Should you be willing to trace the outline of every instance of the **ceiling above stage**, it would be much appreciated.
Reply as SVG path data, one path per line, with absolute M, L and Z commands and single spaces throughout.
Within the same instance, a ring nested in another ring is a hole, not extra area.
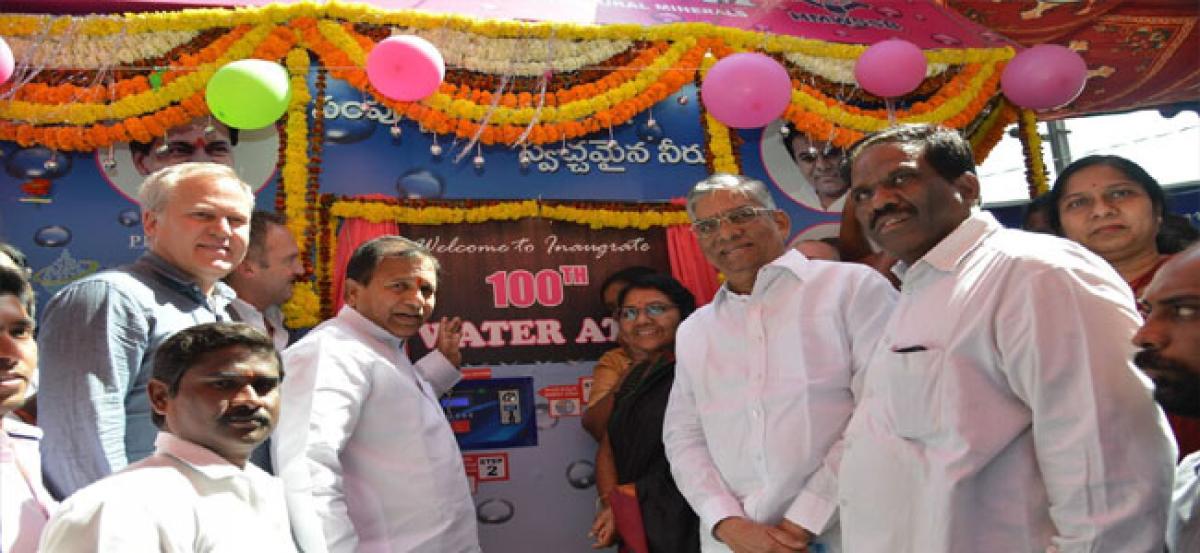
M 973 21 L 1027 46 L 1051 42 L 1068 47 L 1083 55 L 1089 69 L 1089 81 L 1082 95 L 1064 109 L 1047 114 L 1049 119 L 1092 113 L 1113 112 L 1159 107 L 1168 117 L 1182 109 L 1198 110 L 1200 106 L 1200 32 L 1197 28 L 1200 5 L 1196 0 L 1082 0 L 1075 2 L 996 1 L 992 0 L 945 0 L 944 4 Z
M 1047 43 L 1062 44 L 1080 53 L 1088 63 L 1089 81 L 1081 97 L 1063 109 L 1042 115 L 1048 118 L 1159 107 L 1168 116 L 1181 109 L 1197 110 L 1200 105 L 1200 30 L 1196 29 L 1200 6 L 1196 0 L 1061 0 L 1048 2 L 980 0 L 934 0 L 952 13 L 938 14 L 957 44 L 944 43 L 947 39 L 926 33 L 913 33 L 902 25 L 899 34 L 925 48 L 944 46 L 997 46 L 1007 41 L 977 31 L 971 21 L 1026 46 Z M 783 14 L 807 14 L 811 18 L 859 17 L 866 21 L 883 15 L 897 21 L 895 12 L 937 10 L 927 2 L 904 0 L 407 0 L 367 0 L 368 4 L 385 9 L 411 9 L 485 17 L 589 23 L 694 21 L 798 35 L 799 27 L 773 23 Z M 137 12 L 205 7 L 254 6 L 295 3 L 263 0 L 2 0 L 5 11 L 73 14 Z M 665 5 L 678 7 L 675 18 L 665 19 L 638 12 Z M 813 36 L 825 40 L 855 42 L 853 23 L 837 36 Z M 878 33 L 864 34 L 857 42 L 878 41 Z M 909 27 L 930 23 L 923 19 L 909 22 Z

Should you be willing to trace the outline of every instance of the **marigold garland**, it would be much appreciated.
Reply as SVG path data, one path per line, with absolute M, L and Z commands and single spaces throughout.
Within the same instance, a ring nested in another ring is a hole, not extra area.
M 308 178 L 308 143 L 307 106 L 311 99 L 307 86 L 306 78 L 310 62 L 307 51 L 302 48 L 295 48 L 287 53 L 285 64 L 289 72 L 292 97 L 285 120 L 285 135 L 287 143 L 281 178 L 281 184 L 286 225 L 296 241 L 301 252 L 309 252 L 312 246 L 308 231 L 310 224 L 306 194 Z M 303 281 L 293 284 L 293 296 L 283 307 L 286 325 L 293 328 L 313 326 L 319 322 L 320 301 L 311 281 Z
M 741 170 L 736 158 L 731 140 L 731 134 L 729 128 L 712 116 L 701 103 L 700 107 L 707 139 L 708 155 L 710 172 L 716 173 L 741 174 Z M 701 79 L 717 61 L 715 57 L 705 57 L 702 62 L 701 73 Z
M 1036 113 L 1029 109 L 1021 109 L 1018 125 L 1026 167 L 1026 174 L 1030 197 L 1035 198 L 1049 191 L 1048 179 L 1042 154 L 1042 140 L 1038 130 Z
M 329 206 L 330 215 L 339 218 L 359 218 L 375 223 L 389 221 L 405 224 L 432 225 L 470 223 L 538 217 L 584 225 L 597 229 L 606 228 L 632 228 L 645 229 L 656 226 L 668 226 L 688 223 L 686 212 L 681 209 L 671 209 L 660 211 L 589 208 L 560 204 L 544 203 L 534 200 L 507 202 L 471 207 L 454 207 L 442 205 L 416 206 L 385 202 L 358 200 L 337 200 Z
M 993 148 L 1002 140 L 1006 127 L 1018 119 L 1018 111 L 1001 97 L 997 99 L 997 104 L 986 117 L 975 129 L 969 138 L 975 158 L 979 162 L 987 158 Z
M 461 16 L 384 11 L 368 6 L 332 2 L 318 5 L 307 3 L 226 10 L 189 10 L 181 12 L 116 16 L 61 17 L 16 15 L 0 16 L 0 31 L 21 37 L 60 36 L 69 33 L 97 36 L 199 31 L 233 26 L 228 36 L 211 44 L 209 50 L 221 56 L 182 56 L 171 65 L 164 79 L 166 91 L 151 91 L 143 75 L 92 89 L 43 86 L 32 99 L 24 95 L 0 106 L 0 138 L 70 150 L 82 150 L 154 134 L 163 125 L 177 124 L 207 109 L 197 94 L 206 77 L 220 62 L 247 56 L 229 44 L 237 30 L 269 31 L 252 55 L 274 60 L 282 56 L 297 40 L 292 30 L 299 30 L 299 44 L 312 49 L 335 75 L 372 94 L 362 66 L 374 40 L 354 31 L 354 25 L 393 26 L 420 32 L 439 28 L 458 35 L 479 37 L 480 49 L 553 37 L 559 41 L 604 40 L 618 44 L 653 42 L 626 66 L 592 81 L 548 95 L 540 112 L 533 107 L 544 100 L 526 92 L 505 95 L 495 110 L 490 110 L 490 93 L 462 83 L 445 87 L 431 98 L 418 103 L 384 102 L 433 132 L 468 137 L 478 134 L 483 144 L 511 143 L 522 135 L 537 111 L 538 120 L 523 141 L 530 144 L 544 144 L 591 133 L 626 121 L 691 78 L 705 49 L 720 58 L 732 51 L 755 49 L 794 58 L 798 55 L 838 62 L 855 58 L 865 47 L 688 23 L 643 27 L 635 25 L 586 25 L 485 21 Z M 899 115 L 902 121 L 929 121 L 962 128 L 995 93 L 996 66 L 1012 56 L 1010 48 L 995 49 L 946 49 L 926 51 L 927 60 L 938 66 L 976 66 L 949 81 L 932 98 Z M 886 125 L 887 117 L 879 110 L 830 109 L 827 99 L 798 86 L 788 118 L 805 132 L 828 135 L 833 130 L 843 144 Z M 42 127 L 47 123 L 68 123 L 72 127 Z M 174 107 L 185 107 L 185 112 L 162 113 Z M 479 124 L 486 116 L 487 124 L 480 133 Z M 565 55 L 579 57 L 574 49 Z

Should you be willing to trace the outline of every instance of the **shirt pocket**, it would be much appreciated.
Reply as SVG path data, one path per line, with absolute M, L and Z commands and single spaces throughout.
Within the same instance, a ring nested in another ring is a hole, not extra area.
M 943 376 L 944 351 L 936 349 L 903 353 L 892 352 L 885 354 L 893 356 L 893 362 L 886 379 L 886 393 L 891 417 L 896 433 L 903 438 L 914 439 L 925 437 L 937 432 L 942 427 Z

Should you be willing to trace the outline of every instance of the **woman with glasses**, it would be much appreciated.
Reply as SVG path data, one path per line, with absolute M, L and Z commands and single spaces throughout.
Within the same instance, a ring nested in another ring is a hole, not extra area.
M 618 477 L 618 489 L 611 493 L 635 497 L 640 508 L 649 552 L 668 553 L 699 552 L 699 521 L 678 489 L 672 477 L 662 441 L 663 418 L 674 377 L 675 362 L 674 353 L 675 334 L 678 326 L 695 308 L 695 298 L 683 285 L 669 276 L 654 274 L 635 279 L 618 296 L 617 318 L 627 346 L 645 354 L 645 361 L 636 364 L 617 387 L 607 433 L 600 447 L 609 449 Z M 597 542 L 599 548 L 610 544 Z M 592 528 L 597 533 L 604 529 Z

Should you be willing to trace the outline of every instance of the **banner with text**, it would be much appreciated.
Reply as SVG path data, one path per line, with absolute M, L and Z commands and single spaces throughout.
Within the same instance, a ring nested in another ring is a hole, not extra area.
M 470 364 L 509 364 L 594 359 L 613 346 L 617 328 L 601 301 L 601 284 L 608 275 L 627 266 L 642 265 L 670 274 L 665 228 L 633 229 L 608 228 L 596 229 L 584 225 L 538 218 L 520 220 L 404 227 L 402 233 L 430 248 L 443 267 L 435 317 L 420 331 L 420 340 L 412 341 L 410 354 L 417 359 L 434 343 L 440 316 L 459 316 L 464 320 L 462 347 L 465 361 Z

